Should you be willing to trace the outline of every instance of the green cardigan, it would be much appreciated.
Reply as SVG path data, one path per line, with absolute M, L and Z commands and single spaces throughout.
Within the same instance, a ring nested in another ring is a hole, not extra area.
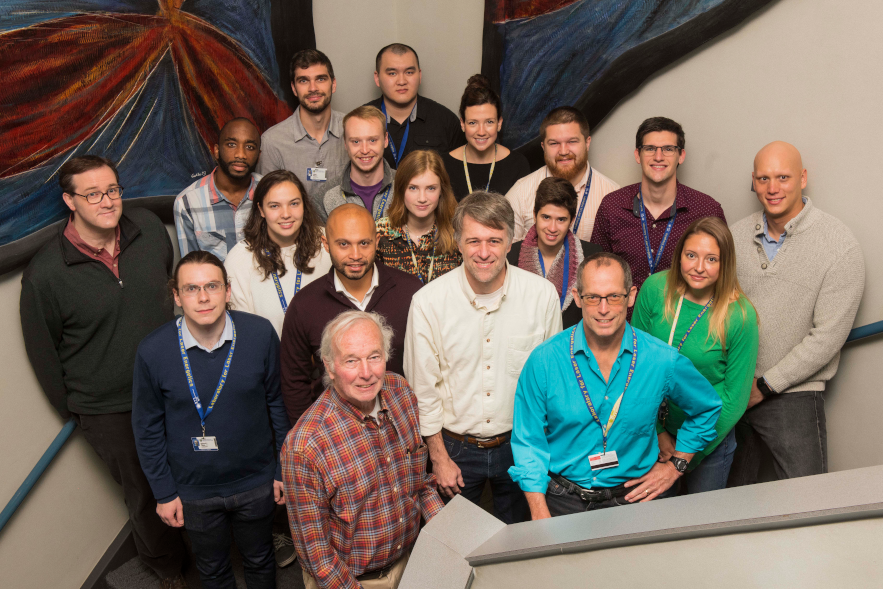
M 726 437 L 746 410 L 757 360 L 758 346 L 758 326 L 756 312 L 745 296 L 729 304 L 726 337 L 727 351 L 723 350 L 720 343 L 707 337 L 711 308 L 704 314 L 685 342 L 680 352 L 692 361 L 697 370 L 704 376 L 718 393 L 723 403 L 721 413 L 716 425 L 717 437 L 705 450 L 695 455 L 690 464 L 691 471 Z M 664 315 L 664 295 L 668 269 L 650 276 L 642 285 L 631 320 L 634 326 L 666 342 L 670 335 L 673 317 L 666 319 Z M 684 298 L 672 344 L 675 348 L 703 307 Z M 669 413 L 664 428 L 674 436 L 685 419 L 684 413 L 669 401 Z M 662 424 L 657 424 L 657 431 L 662 431 Z

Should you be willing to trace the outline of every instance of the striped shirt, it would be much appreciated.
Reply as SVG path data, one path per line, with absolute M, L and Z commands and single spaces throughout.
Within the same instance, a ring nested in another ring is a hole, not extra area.
M 443 275 L 459 266 L 462 262 L 462 256 L 458 250 L 448 253 L 437 253 L 433 245 L 436 225 L 415 244 L 404 234 L 401 228 L 392 228 L 388 216 L 377 221 L 377 232 L 381 238 L 377 248 L 377 260 L 390 267 L 398 269 L 418 277 L 424 284 Z M 432 265 L 432 277 L 429 276 L 430 265 Z M 416 267 L 414 262 L 416 258 Z
M 200 250 L 211 252 L 223 261 L 230 250 L 244 238 L 244 228 L 251 210 L 255 187 L 262 176 L 254 172 L 246 197 L 236 206 L 217 189 L 214 179 L 216 168 L 212 173 L 199 179 L 181 192 L 176 198 L 173 209 L 178 242 L 182 258 L 191 251 Z
M 428 521 L 443 508 L 434 476 L 425 472 L 428 454 L 419 432 L 417 402 L 405 378 L 387 371 L 380 394 L 380 409 L 377 419 L 364 415 L 340 396 L 333 388 L 326 390 L 298 421 L 287 437 L 282 450 L 282 468 L 287 507 L 295 544 L 302 567 L 323 588 L 358 588 L 357 576 L 391 565 L 410 550 L 419 533 L 421 514 Z

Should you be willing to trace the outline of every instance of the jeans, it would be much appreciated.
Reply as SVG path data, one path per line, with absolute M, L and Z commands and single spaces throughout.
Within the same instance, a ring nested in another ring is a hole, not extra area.
M 685 490 L 685 494 L 690 494 L 725 489 L 737 446 L 736 441 L 735 429 L 733 429 L 710 454 L 706 456 L 694 470 L 688 472 L 679 481 Z
M 156 501 L 148 482 L 141 468 L 134 440 L 131 412 L 95 415 L 73 414 L 85 438 L 109 469 L 113 478 L 122 488 L 133 532 L 133 539 L 140 559 L 163 580 L 180 574 L 186 553 L 186 549 L 179 530 L 165 525 L 156 513 Z
M 557 482 L 550 480 L 546 493 L 546 503 L 551 516 L 554 517 L 620 506 L 628 505 L 631 503 L 625 499 L 625 495 L 601 501 L 591 502 L 585 501 L 575 494 L 569 492 Z M 676 484 L 659 495 L 654 500 L 663 499 L 673 496 L 676 491 Z M 625 493 L 627 495 L 630 490 Z
M 757 483 L 760 464 L 762 445 L 766 445 L 772 454 L 775 473 L 778 480 L 827 473 L 827 439 L 823 392 L 805 391 L 769 396 L 746 412 L 735 427 L 738 449 L 735 454 L 728 483 L 730 487 Z
M 182 500 L 184 524 L 190 538 L 196 563 L 204 589 L 236 589 L 230 558 L 231 532 L 242 557 L 247 589 L 275 589 L 276 568 L 272 536 L 272 530 L 275 507 L 272 481 L 254 489 L 229 496 L 190 501 Z
M 449 456 L 460 469 L 464 482 L 461 494 L 478 506 L 486 481 L 490 481 L 493 498 L 495 516 L 506 524 L 518 523 L 530 520 L 530 513 L 524 493 L 508 474 L 508 469 L 515 465 L 509 440 L 499 446 L 491 448 L 480 448 L 476 445 L 456 440 L 443 434 L 444 444 Z M 447 497 L 441 497 L 447 502 Z

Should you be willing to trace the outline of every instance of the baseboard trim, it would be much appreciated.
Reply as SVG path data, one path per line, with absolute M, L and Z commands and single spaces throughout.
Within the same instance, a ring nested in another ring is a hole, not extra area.
M 82 585 L 80 589 L 108 589 L 105 580 L 106 575 L 119 567 L 137 555 L 137 550 L 133 539 L 131 522 L 127 520 L 125 524 L 98 563 Z

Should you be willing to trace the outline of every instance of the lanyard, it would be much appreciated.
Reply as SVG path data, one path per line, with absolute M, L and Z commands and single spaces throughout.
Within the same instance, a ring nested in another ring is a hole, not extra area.
M 589 167 L 589 174 L 584 192 L 583 198 L 573 225 L 573 232 L 576 233 L 578 229 L 584 210 L 585 206 L 587 202 L 592 179 L 593 171 L 590 165 Z
M 650 243 L 647 219 L 640 187 L 639 189 L 639 209 L 646 255 L 648 262 L 650 275 L 654 274 L 661 258 L 668 239 L 671 233 L 676 216 L 676 202 L 672 208 L 672 215 L 667 225 L 654 260 Z
M 375 223 L 383 216 L 383 212 L 387 202 L 392 187 L 392 183 L 391 183 L 384 192 L 380 200 L 379 206 L 373 214 L 373 216 Z
M 283 310 L 283 314 L 287 313 L 287 309 L 288 305 L 277 273 L 275 270 L 272 275 L 278 297 L 280 301 Z M 301 270 L 296 270 L 296 279 L 294 291 L 292 298 L 297 294 L 301 287 L 302 275 Z M 264 250 L 264 254 L 269 257 L 271 253 L 267 250 Z
M 569 279 L 569 239 L 565 236 L 564 245 L 564 259 L 563 261 L 564 265 L 562 289 L 560 295 L 560 304 L 563 311 L 563 309 L 568 289 Z M 541 253 L 538 248 L 538 255 L 542 272 L 544 279 L 546 276 L 546 272 L 542 252 Z
M 677 350 L 680 351 L 687 338 L 690 334 L 692 330 L 713 303 L 715 297 L 712 297 L 702 309 L 685 333 L 677 347 Z M 684 295 L 681 295 L 677 307 L 668 342 L 669 345 L 672 345 L 676 326 L 677 326 L 678 319 L 684 297 Z
M 417 277 L 420 279 L 421 283 L 425 283 L 420 275 L 420 273 L 416 255 L 414 249 L 414 245 L 409 235 L 406 224 L 402 229 L 405 238 L 408 244 Z M 432 278 L 436 249 L 436 242 L 435 238 L 437 233 L 437 227 L 433 233 L 433 252 L 430 258 L 430 263 L 426 282 L 430 282 Z
M 584 397 L 585 401 L 594 421 L 598 424 L 601 429 L 603 438 L 603 453 L 606 453 L 607 438 L 612 427 L 617 417 L 621 402 L 633 376 L 635 369 L 638 352 L 637 340 L 635 331 L 632 328 L 633 342 L 633 352 L 629 370 L 623 392 L 616 401 L 609 417 L 606 428 L 601 422 L 594 408 L 585 383 L 576 361 L 574 350 L 574 343 L 576 331 L 580 326 L 580 323 L 572 328 L 570 338 L 570 356 L 572 365 L 580 390 Z
M 406 122 L 401 147 L 401 151 L 397 151 L 396 147 L 392 138 L 391 133 L 388 133 L 389 145 L 393 156 L 394 162 L 397 168 L 405 149 L 409 135 L 410 121 L 410 115 Z M 385 100 L 381 98 L 381 110 L 386 117 L 387 113 L 385 105 Z
M 203 410 L 194 382 L 193 376 L 185 346 L 184 344 L 182 326 L 184 318 L 180 317 L 177 322 L 179 343 L 179 346 L 190 392 L 200 418 L 201 422 L 203 437 L 205 437 L 205 421 L 211 412 L 223 388 L 226 381 L 235 347 L 236 339 L 236 329 L 231 316 L 227 312 L 227 320 L 231 323 L 233 334 L 231 345 L 219 382 L 214 395 L 207 409 Z
M 466 180 L 469 193 L 473 192 L 472 186 L 467 164 L 466 157 L 466 147 L 464 144 L 463 151 L 463 163 Z M 497 153 L 497 146 L 495 143 L 494 148 L 494 159 L 491 165 L 488 181 L 486 186 L 485 191 L 489 191 L 491 180 L 494 172 Z

